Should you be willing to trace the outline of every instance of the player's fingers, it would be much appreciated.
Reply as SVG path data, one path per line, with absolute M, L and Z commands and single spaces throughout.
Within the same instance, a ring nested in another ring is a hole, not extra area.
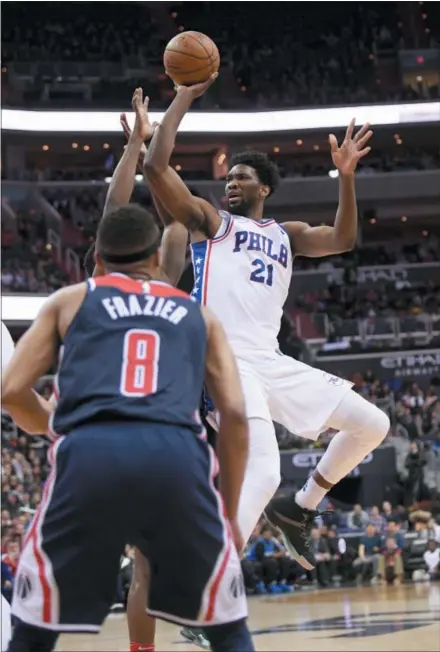
M 329 142 L 331 150 L 332 153 L 337 151 L 338 149 L 338 143 L 335 135 L 334 134 L 330 134 L 329 137 Z
M 358 153 L 358 159 L 362 158 L 368 154 L 371 150 L 371 147 L 367 147 L 359 152 Z
M 144 107 L 146 111 L 148 111 L 149 101 L 149 96 L 146 96 L 144 100 Z
M 367 121 L 355 135 L 353 139 L 355 141 L 353 142 L 358 142 L 365 134 L 369 129 L 370 127 L 370 125 Z
M 353 133 L 353 132 L 355 125 L 355 118 L 353 118 L 350 122 L 350 123 L 346 131 L 345 138 L 345 140 L 351 140 Z
M 142 88 L 138 87 L 140 88 L 136 88 L 133 97 L 133 107 L 136 112 L 139 108 L 142 102 L 143 93 Z
M 357 145 L 358 149 L 361 150 L 362 150 L 368 141 L 369 141 L 373 134 L 373 130 L 369 130 L 362 138 L 358 140 Z
M 207 89 L 214 83 L 218 76 L 218 72 L 211 74 L 210 76 L 207 80 L 199 85 L 198 85 L 200 89 L 203 89 L 203 91 Z
M 209 86 L 212 85 L 218 77 L 219 72 L 214 72 L 209 78 L 206 83 L 208 87 Z

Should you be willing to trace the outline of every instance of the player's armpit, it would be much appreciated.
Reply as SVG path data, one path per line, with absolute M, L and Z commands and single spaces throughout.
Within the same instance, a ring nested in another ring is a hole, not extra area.
M 292 248 L 293 255 L 301 255 L 309 257 L 318 257 L 343 253 L 349 251 L 353 248 L 353 244 L 338 237 L 335 227 L 326 226 L 312 227 L 306 223 L 294 221 L 281 224 L 289 236 Z
M 206 359 L 206 382 L 208 390 L 220 415 L 220 423 L 217 448 L 220 467 L 220 490 L 225 504 L 227 515 L 230 520 L 236 520 L 239 499 L 247 461 L 249 443 L 248 422 L 245 410 L 245 404 L 236 362 L 222 327 L 218 321 L 205 307 L 203 312 L 207 326 L 208 340 Z
M 34 392 L 32 388 L 36 382 L 49 368 L 55 361 L 59 345 L 58 328 L 58 303 L 57 294 L 46 302 L 37 318 L 19 341 L 13 356 L 2 377 L 2 407 L 7 410 L 13 419 L 22 429 L 32 434 L 47 432 L 49 417 L 52 409 L 48 402 Z

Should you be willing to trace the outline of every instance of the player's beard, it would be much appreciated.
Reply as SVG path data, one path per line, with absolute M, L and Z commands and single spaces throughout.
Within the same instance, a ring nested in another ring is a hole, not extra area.
M 232 207 L 228 201 L 228 208 L 229 212 L 235 215 L 239 215 L 247 217 L 251 211 L 253 206 L 253 202 L 246 200 L 242 199 L 239 203 L 235 203 Z

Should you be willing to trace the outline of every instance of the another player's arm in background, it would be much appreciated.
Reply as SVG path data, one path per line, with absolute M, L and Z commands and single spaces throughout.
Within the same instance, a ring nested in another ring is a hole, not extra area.
M 239 499 L 247 462 L 249 445 L 248 422 L 246 415 L 244 398 L 235 359 L 222 327 L 216 318 L 206 308 L 202 308 L 204 318 L 207 326 L 206 383 L 209 392 L 220 414 L 217 450 L 219 459 L 220 471 L 220 491 L 224 501 L 227 516 L 235 530 Z M 242 541 L 237 547 L 242 547 Z
M 185 268 L 186 253 L 188 238 L 188 231 L 183 225 L 174 220 L 152 188 L 150 187 L 151 196 L 157 212 L 164 226 L 161 245 L 161 268 L 166 281 L 176 286 Z M 136 117 L 135 126 L 138 125 L 144 136 L 150 124 L 148 116 L 148 98 L 142 103 L 142 89 L 136 89 L 132 102 Z M 148 180 L 143 164 L 143 162 L 148 150 L 144 142 L 141 147 L 138 159 L 138 165 L 148 186 Z M 129 143 L 133 137 L 133 133 L 128 124 L 126 114 L 121 114 L 121 125 Z M 152 124 L 150 139 L 157 125 Z
M 172 154 L 179 125 L 195 99 L 204 93 L 217 77 L 213 75 L 207 82 L 187 87 L 179 86 L 174 99 L 167 111 L 161 123 L 156 129 L 144 160 L 144 169 L 150 187 L 171 216 L 193 233 L 196 240 L 214 237 L 221 224 L 221 219 L 216 209 L 208 202 L 193 195 L 176 172 L 169 167 L 169 162 Z
M 62 289 L 50 297 L 44 305 L 36 319 L 17 344 L 13 357 L 2 375 L 2 406 L 10 415 L 17 425 L 29 434 L 37 434 L 46 433 L 48 429 L 49 418 L 53 410 L 52 402 L 46 400 L 34 391 L 33 387 L 38 380 L 56 360 L 60 343 L 59 328 L 61 305 L 66 302 L 71 313 L 75 308 L 75 301 L 79 305 L 80 294 L 85 292 L 85 285 L 81 284 Z
M 332 158 L 335 165 L 339 172 L 339 203 L 334 226 L 326 226 L 312 227 L 302 222 L 288 222 L 283 225 L 290 237 L 293 253 L 310 257 L 317 257 L 348 252 L 355 246 L 357 237 L 357 205 L 355 189 L 355 170 L 360 159 L 369 153 L 371 148 L 365 146 L 373 134 L 367 122 L 353 137 L 355 122 L 354 118 L 347 129 L 343 143 L 339 148 L 336 138 L 333 134 L 329 136 Z

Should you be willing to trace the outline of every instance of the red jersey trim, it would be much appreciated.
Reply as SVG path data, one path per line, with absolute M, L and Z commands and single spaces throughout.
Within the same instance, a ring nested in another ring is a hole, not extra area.
M 190 298 L 188 294 L 180 290 L 165 283 L 153 281 L 145 281 L 134 279 L 122 274 L 109 274 L 104 276 L 93 278 L 96 287 L 111 287 L 126 293 L 135 294 L 147 294 L 158 297 L 175 297 Z

